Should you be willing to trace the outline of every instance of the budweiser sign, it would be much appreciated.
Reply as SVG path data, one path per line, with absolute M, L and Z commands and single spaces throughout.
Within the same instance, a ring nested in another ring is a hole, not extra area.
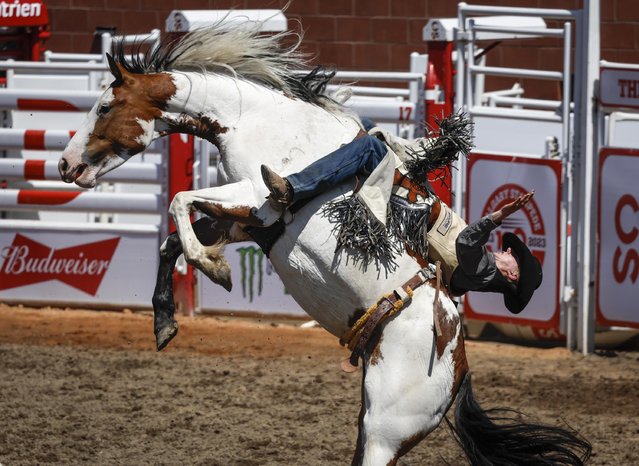
M 119 237 L 101 241 L 60 249 L 54 249 L 33 240 L 21 234 L 16 234 L 11 245 L 3 248 L 0 252 L 0 291 L 7 289 L 53 280 L 57 280 L 91 295 L 95 296 L 104 276 L 108 269 L 120 239 Z

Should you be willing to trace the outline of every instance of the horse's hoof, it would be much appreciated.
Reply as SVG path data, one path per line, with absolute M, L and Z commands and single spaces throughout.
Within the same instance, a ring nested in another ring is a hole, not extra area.
M 227 292 L 231 292 L 232 288 L 232 282 L 229 275 L 228 279 L 223 279 L 218 282 Z
M 207 271 L 204 271 L 207 276 L 212 282 L 217 284 L 223 287 L 226 291 L 231 292 L 232 288 L 232 282 L 230 272 L 226 273 L 221 273 L 217 270 L 212 273 L 207 273 Z
M 160 351 L 165 348 L 172 339 L 177 335 L 178 329 L 178 325 L 176 321 L 172 321 L 167 325 L 163 327 L 163 328 L 156 332 L 156 341 L 157 351 Z

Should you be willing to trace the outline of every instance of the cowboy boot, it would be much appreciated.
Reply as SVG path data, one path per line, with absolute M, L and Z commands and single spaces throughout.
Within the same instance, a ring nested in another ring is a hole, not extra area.
M 272 208 L 279 211 L 283 211 L 291 204 L 293 197 L 293 190 L 290 184 L 286 178 L 280 176 L 265 165 L 261 165 L 261 172 L 263 180 L 270 193 L 267 199 Z

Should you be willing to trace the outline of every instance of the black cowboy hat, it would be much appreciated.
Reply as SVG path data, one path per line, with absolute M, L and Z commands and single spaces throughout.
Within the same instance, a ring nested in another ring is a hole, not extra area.
M 525 244 L 520 240 L 518 236 L 512 233 L 505 233 L 503 237 L 502 250 L 506 250 L 510 247 L 518 263 L 520 276 L 517 283 L 512 282 L 502 275 L 500 271 L 496 270 L 494 278 L 480 291 L 494 292 L 503 294 L 506 308 L 512 313 L 517 314 L 523 310 L 530 300 L 534 292 L 540 285 L 542 281 L 542 271 L 541 264 L 532 254 Z
M 541 264 L 537 258 L 533 256 L 531 252 L 528 248 L 518 236 L 512 233 L 504 233 L 503 238 L 502 251 L 510 248 L 518 263 L 520 275 L 519 280 L 515 287 L 511 286 L 507 287 L 504 293 L 504 299 L 505 305 L 509 311 L 516 314 L 521 312 L 526 306 L 532 297 L 535 290 L 541 285 L 543 277 Z M 501 273 L 496 273 L 501 276 Z

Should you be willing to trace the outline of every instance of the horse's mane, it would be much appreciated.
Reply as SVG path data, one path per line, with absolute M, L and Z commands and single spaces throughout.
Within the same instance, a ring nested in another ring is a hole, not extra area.
M 123 42 L 116 43 L 114 47 L 114 60 L 131 73 L 146 74 L 167 71 L 186 71 L 222 73 L 261 84 L 321 107 L 333 113 L 344 113 L 344 108 L 326 94 L 326 86 L 336 73 L 319 67 L 305 75 L 300 71 L 308 68 L 308 57 L 298 50 L 303 34 L 288 31 L 270 35 L 260 34 L 260 22 L 252 23 L 225 22 L 223 20 L 211 26 L 195 30 L 173 40 L 162 39 L 158 46 L 144 53 L 140 53 L 141 45 L 134 45 L 132 54 L 127 55 Z

